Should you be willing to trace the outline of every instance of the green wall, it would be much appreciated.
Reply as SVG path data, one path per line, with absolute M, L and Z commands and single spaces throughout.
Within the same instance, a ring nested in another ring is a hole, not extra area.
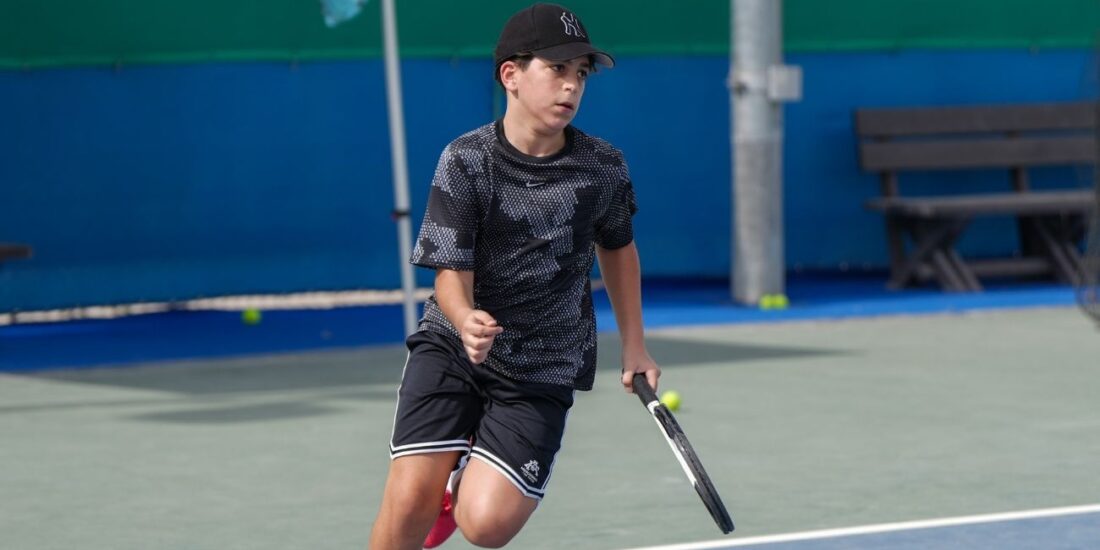
M 199 62 L 225 60 L 304 60 L 378 56 L 380 48 L 379 0 L 372 0 L 358 18 L 333 30 L 323 25 L 317 0 L 190 0 L 183 2 L 120 0 L 71 0 L 67 2 L 0 0 L 0 69 L 90 64 Z M 1006 48 L 1093 47 L 1100 24 L 1100 0 L 785 0 L 785 40 L 788 51 L 885 50 L 924 48 Z M 679 2 L 648 0 L 574 0 L 566 3 L 581 14 L 598 44 L 619 55 L 688 54 L 719 54 L 727 52 L 729 0 L 691 0 Z M 397 0 L 403 56 L 425 57 L 487 56 L 506 17 L 529 2 L 525 0 Z

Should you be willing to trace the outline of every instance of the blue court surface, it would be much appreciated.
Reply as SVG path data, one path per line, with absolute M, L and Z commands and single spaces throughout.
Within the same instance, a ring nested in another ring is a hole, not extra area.
M 190 359 L 315 350 L 398 343 L 402 340 L 401 306 L 387 305 L 316 310 L 266 310 L 261 325 L 243 325 L 237 311 L 178 311 L 134 316 L 116 319 L 0 326 L 0 371 L 23 372 L 50 369 L 129 364 L 165 360 Z M 792 275 L 788 282 L 789 310 L 767 311 L 735 304 L 725 281 L 706 280 L 658 281 L 645 284 L 643 290 L 646 327 L 662 327 L 735 323 L 764 323 L 861 317 L 1073 305 L 1074 289 L 1061 285 L 1009 283 L 990 286 L 982 293 L 952 294 L 933 289 L 912 289 L 899 292 L 884 289 L 884 274 L 830 274 Z M 616 325 L 605 292 L 595 292 L 599 330 L 612 332 Z
M 769 550 L 865 550 L 882 549 L 905 550 L 943 549 L 966 550 L 1086 550 L 1100 547 L 1100 504 L 999 514 L 909 522 L 756 537 L 735 540 L 647 547 L 632 550 L 718 550 L 728 548 L 757 548 Z

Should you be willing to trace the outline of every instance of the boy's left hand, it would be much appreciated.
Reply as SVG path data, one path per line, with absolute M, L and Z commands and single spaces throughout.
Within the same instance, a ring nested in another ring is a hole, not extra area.
M 624 348 L 622 355 L 623 372 L 621 381 L 626 392 L 633 393 L 633 379 L 635 374 L 644 374 L 650 386 L 656 391 L 658 386 L 658 380 L 661 374 L 661 370 L 656 363 L 649 355 L 647 350 L 643 346 L 635 348 Z

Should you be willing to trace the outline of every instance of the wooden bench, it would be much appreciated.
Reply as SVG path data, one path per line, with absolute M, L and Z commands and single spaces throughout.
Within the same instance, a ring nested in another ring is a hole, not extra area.
M 31 257 L 33 253 L 33 251 L 31 247 L 27 245 L 14 243 L 6 243 L 0 242 L 0 263 L 12 259 L 27 259 Z
M 856 110 L 855 129 L 859 142 L 859 160 L 862 170 L 880 175 L 881 196 L 867 202 L 866 207 L 884 214 L 891 265 L 890 288 L 900 288 L 933 279 L 948 291 L 981 291 L 980 277 L 1052 275 L 1064 283 L 1079 284 L 1082 266 L 1079 246 L 1089 215 L 1098 202 L 1093 189 L 1083 187 L 1076 177 L 1061 190 L 1032 191 L 1027 169 L 1038 166 L 1095 165 L 1097 158 L 1097 106 L 1093 103 L 1052 103 L 1021 105 Z M 936 196 L 903 196 L 899 189 L 899 173 L 904 172 L 1003 169 L 1008 175 L 1004 191 Z M 972 219 L 979 216 L 1011 216 L 1017 220 L 1021 255 L 1013 258 L 963 260 L 955 244 Z

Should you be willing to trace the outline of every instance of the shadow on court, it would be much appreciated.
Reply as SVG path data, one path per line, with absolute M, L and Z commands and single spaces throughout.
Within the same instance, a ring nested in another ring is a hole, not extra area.
M 401 346 L 383 346 L 356 350 L 333 351 L 202 361 L 189 361 L 138 367 L 49 371 L 24 375 L 41 380 L 163 392 L 193 398 L 179 403 L 193 408 L 132 415 L 127 418 L 137 421 L 188 424 L 248 423 L 323 416 L 343 412 L 330 404 L 336 401 L 372 400 L 393 403 L 406 353 Z M 735 363 L 831 356 L 838 352 L 824 349 L 712 342 L 655 335 L 647 340 L 651 353 L 663 367 L 673 369 L 678 366 L 717 363 Z M 48 403 L 0 406 L 0 415 L 45 410 L 118 407 L 125 408 L 146 404 L 163 404 L 163 399 L 139 400 Z M 600 370 L 620 369 L 619 344 L 615 336 L 601 337 Z M 230 396 L 256 396 L 285 394 L 292 393 L 281 400 L 259 404 L 225 404 L 224 398 Z
M 24 375 L 44 380 L 160 391 L 196 396 L 227 393 L 256 393 L 385 385 L 396 388 L 407 354 L 404 346 L 380 346 L 360 350 L 319 352 L 216 360 L 176 362 L 142 367 L 47 371 Z M 655 335 L 646 338 L 649 351 L 663 367 L 712 363 L 730 363 L 830 356 L 839 353 L 833 350 L 802 347 L 713 342 Z M 619 369 L 620 359 L 618 337 L 603 335 L 600 339 L 600 369 Z M 348 393 L 370 399 L 380 398 L 393 399 L 391 391 L 382 395 L 375 392 Z

